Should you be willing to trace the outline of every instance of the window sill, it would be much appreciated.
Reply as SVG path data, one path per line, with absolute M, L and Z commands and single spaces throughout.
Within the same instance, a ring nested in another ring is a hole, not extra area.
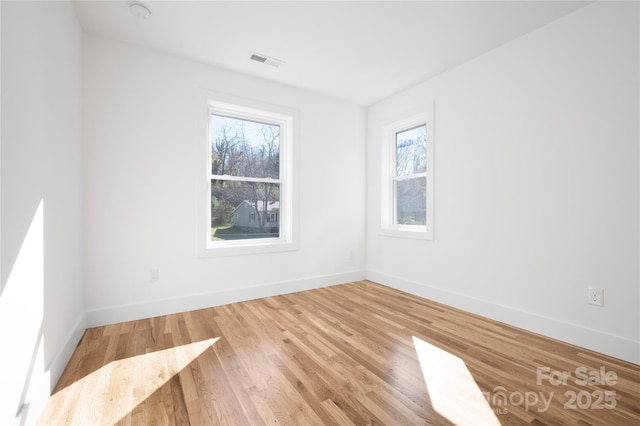
M 419 229 L 405 228 L 382 228 L 379 232 L 380 235 L 389 237 L 402 238 L 414 239 L 427 240 L 434 240 L 433 231 L 429 232 L 427 229 L 423 228 Z
M 198 257 L 202 258 L 232 256 L 275 253 L 280 252 L 294 251 L 298 249 L 297 244 L 293 242 L 274 239 L 264 240 L 246 240 L 234 242 L 226 241 L 222 244 L 210 243 L 205 247 L 198 250 Z

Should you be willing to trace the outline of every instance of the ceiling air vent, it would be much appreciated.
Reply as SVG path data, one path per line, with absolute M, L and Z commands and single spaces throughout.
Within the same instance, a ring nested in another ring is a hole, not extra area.
M 255 54 L 251 54 L 250 58 L 251 60 L 266 64 L 277 68 L 281 66 L 284 62 L 280 60 L 264 55 L 253 53 Z

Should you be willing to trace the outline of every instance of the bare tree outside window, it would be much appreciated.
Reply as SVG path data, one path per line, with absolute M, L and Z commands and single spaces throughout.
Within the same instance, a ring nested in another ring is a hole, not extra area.
M 231 239 L 275 238 L 279 236 L 280 196 L 281 183 L 280 178 L 280 125 L 260 122 L 212 113 L 210 118 L 211 160 L 211 240 Z
M 427 128 L 425 124 L 416 127 L 397 132 L 395 136 L 395 176 L 393 180 L 393 186 L 395 205 L 395 223 L 401 225 L 426 225 L 426 200 L 427 140 Z

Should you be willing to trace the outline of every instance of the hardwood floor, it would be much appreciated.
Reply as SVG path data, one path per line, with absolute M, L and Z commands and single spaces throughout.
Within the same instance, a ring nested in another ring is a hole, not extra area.
M 640 425 L 640 366 L 527 332 L 367 281 L 354 283 L 89 329 L 81 340 L 39 420 L 42 425 L 150 424 L 239 425 L 283 424 L 288 425 L 337 424 L 439 425 L 526 424 Z

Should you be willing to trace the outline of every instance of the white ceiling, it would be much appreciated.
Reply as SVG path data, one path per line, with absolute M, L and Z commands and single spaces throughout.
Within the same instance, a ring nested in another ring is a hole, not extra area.
M 75 3 L 79 19 L 85 31 L 99 35 L 175 54 L 183 57 L 321 93 L 363 105 L 368 105 L 482 54 L 588 4 L 575 1 L 418 1 L 407 2 L 393 1 L 288 2 L 202 1 L 140 1 L 152 11 L 151 19 L 142 20 L 133 16 L 129 9 L 130 1 L 82 1 Z M 251 53 L 258 53 L 282 60 L 285 64 L 277 68 L 249 60 Z

